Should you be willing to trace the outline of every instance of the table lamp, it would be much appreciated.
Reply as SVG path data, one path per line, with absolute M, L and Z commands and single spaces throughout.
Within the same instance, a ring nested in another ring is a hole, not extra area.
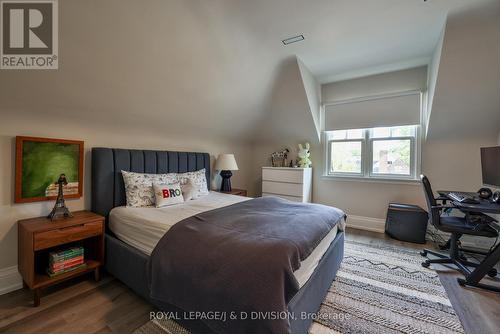
M 220 191 L 223 192 L 231 192 L 231 184 L 230 179 L 232 175 L 232 170 L 239 170 L 235 159 L 234 154 L 219 154 L 216 162 L 215 169 L 220 171 L 220 173 L 222 180 Z

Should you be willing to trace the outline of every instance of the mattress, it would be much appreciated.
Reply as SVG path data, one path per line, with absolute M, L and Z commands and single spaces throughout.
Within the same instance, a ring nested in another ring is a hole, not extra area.
M 170 206 L 162 208 L 147 208 L 116 207 L 110 212 L 109 223 L 109 228 L 119 239 L 146 254 L 150 255 L 156 245 L 164 234 L 176 223 L 184 219 L 203 212 L 245 201 L 251 198 L 215 192 L 210 192 L 209 195 L 177 205 Z M 311 276 L 324 254 L 336 236 L 339 228 L 343 230 L 344 222 L 334 227 L 323 239 L 308 257 L 302 261 L 299 269 L 293 273 L 301 288 Z

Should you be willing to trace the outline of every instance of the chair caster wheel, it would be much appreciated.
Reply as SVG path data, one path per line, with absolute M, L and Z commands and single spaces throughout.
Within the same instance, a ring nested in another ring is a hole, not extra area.
M 422 267 L 427 268 L 429 268 L 430 264 L 428 261 L 425 261 L 421 263 Z
M 419 254 L 424 257 L 428 256 L 427 255 L 427 251 L 423 250 L 425 251 L 421 251 Z
M 492 277 L 492 278 L 496 277 L 497 273 L 497 269 L 494 268 L 492 269 L 488 272 L 488 276 Z
M 464 287 L 466 286 L 465 282 L 466 284 L 465 280 L 457 278 L 457 281 L 460 286 Z

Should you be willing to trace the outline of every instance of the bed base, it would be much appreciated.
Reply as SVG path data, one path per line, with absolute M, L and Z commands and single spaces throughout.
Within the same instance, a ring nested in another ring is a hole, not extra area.
M 310 278 L 288 304 L 288 311 L 294 313 L 296 319 L 290 320 L 290 334 L 303 334 L 307 332 L 313 320 L 311 317 L 301 318 L 301 313 L 312 314 L 318 310 L 336 276 L 344 255 L 344 231 L 339 231 L 336 237 L 320 261 Z M 183 311 L 171 305 L 165 304 L 150 298 L 147 274 L 147 267 L 148 256 L 110 234 L 106 234 L 106 261 L 105 269 L 142 297 L 164 312 L 181 312 Z M 200 321 L 181 321 L 181 324 L 194 333 L 214 333 Z

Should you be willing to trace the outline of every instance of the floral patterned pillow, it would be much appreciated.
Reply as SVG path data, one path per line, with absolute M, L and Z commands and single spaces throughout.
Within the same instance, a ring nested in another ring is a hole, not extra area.
M 162 184 L 172 184 L 177 182 L 177 173 L 159 174 L 147 174 L 123 171 L 121 171 L 124 180 L 126 196 L 127 206 L 132 207 L 146 207 L 155 205 L 155 195 L 153 189 L 153 183 Z
M 190 181 L 195 189 L 195 192 L 193 196 L 193 199 L 197 198 L 201 196 L 208 195 L 209 193 L 207 186 L 206 173 L 206 169 L 202 169 L 194 172 L 181 173 L 177 174 L 177 178 L 181 185 L 181 187 L 185 185 Z

